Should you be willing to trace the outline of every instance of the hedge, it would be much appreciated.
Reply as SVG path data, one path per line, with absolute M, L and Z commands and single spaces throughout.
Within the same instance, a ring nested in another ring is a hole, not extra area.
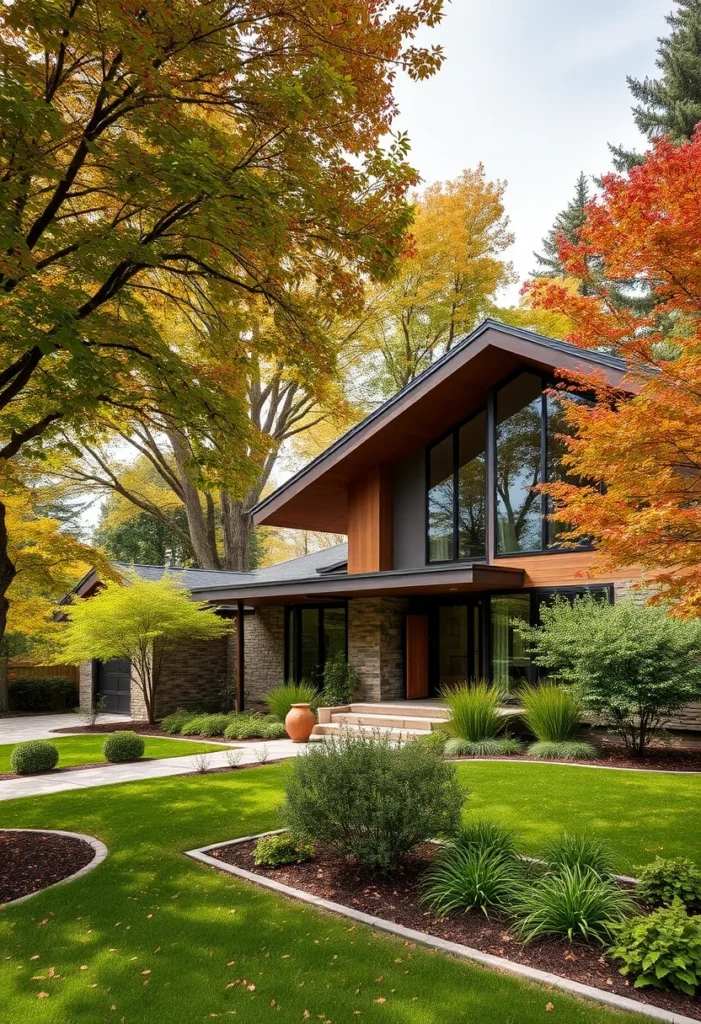
M 34 677 L 28 676 L 10 681 L 8 687 L 9 705 L 11 711 L 22 712 L 62 711 L 76 707 L 78 703 L 78 690 L 74 681 L 66 677 L 38 676 Z

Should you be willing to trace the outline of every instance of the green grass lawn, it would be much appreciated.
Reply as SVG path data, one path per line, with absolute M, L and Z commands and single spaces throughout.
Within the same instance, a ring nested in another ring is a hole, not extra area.
M 0 912 L 0 1019 L 3 1024 L 73 1024 L 103 1021 L 130 1024 L 189 1024 L 220 1017 L 249 1023 L 364 1020 L 412 1024 L 635 1024 L 641 1017 L 621 1015 L 404 943 L 278 897 L 184 858 L 183 850 L 276 827 L 285 765 L 275 765 L 228 774 L 191 776 L 127 784 L 0 803 L 1 826 L 63 828 L 99 836 L 110 848 L 107 862 L 83 878 Z M 460 765 L 460 775 L 472 790 L 467 816 L 486 815 L 517 825 L 528 849 L 534 851 L 556 830 L 585 826 L 609 837 L 624 868 L 661 851 L 701 856 L 699 818 L 701 777 L 648 775 L 526 764 L 473 763 Z
M 68 736 L 49 740 L 59 749 L 59 768 L 100 762 L 104 762 L 103 745 L 107 737 L 102 734 Z M 144 757 L 157 759 L 218 751 L 226 748 L 220 745 L 210 744 L 194 741 L 176 740 L 158 737 L 144 737 L 145 741 Z M 0 749 L 0 773 L 12 772 L 10 756 L 16 744 L 1 744 Z

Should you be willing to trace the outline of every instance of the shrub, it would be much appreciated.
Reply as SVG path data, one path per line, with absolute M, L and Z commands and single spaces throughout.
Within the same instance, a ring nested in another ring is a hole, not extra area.
M 692 997 L 701 983 L 701 917 L 689 917 L 681 900 L 675 897 L 670 907 L 663 907 L 651 914 L 638 916 L 615 928 L 616 943 L 608 950 L 612 958 L 624 962 L 619 973 L 633 977 L 635 987 L 653 986 L 660 988 L 673 987 Z
M 96 724 L 100 716 L 104 711 L 106 704 L 106 700 L 104 696 L 97 696 L 91 695 L 82 699 L 78 707 L 74 709 L 81 721 L 87 726 L 91 727 Z
M 511 856 L 516 857 L 516 837 L 514 832 L 498 823 L 481 819 L 475 823 L 461 826 L 457 834 L 451 841 L 452 845 L 459 846 L 463 848 L 473 847 L 481 850 L 490 849 Z
M 221 713 L 214 714 L 199 714 L 192 718 L 181 727 L 181 735 L 197 735 L 205 737 L 220 736 L 224 735 L 226 729 L 231 720 L 229 715 Z
M 679 898 L 689 911 L 701 911 L 701 873 L 695 863 L 688 859 L 683 858 L 665 859 L 657 857 L 653 863 L 646 866 L 640 870 L 637 893 L 641 899 L 652 906 L 670 906 L 675 898 Z
M 264 698 L 271 714 L 284 724 L 287 715 L 292 705 L 296 703 L 308 703 L 312 706 L 312 710 L 316 711 L 319 698 L 319 691 L 311 684 L 302 681 L 298 683 L 287 683 L 270 691 Z
M 494 739 L 504 726 L 506 720 L 499 712 L 505 696 L 505 689 L 499 685 L 491 685 L 481 682 L 470 684 L 464 683 L 454 688 L 445 688 L 442 693 L 451 715 L 447 725 L 448 731 L 452 737 L 475 743 Z
M 51 771 L 57 765 L 59 758 L 59 752 L 55 744 L 45 740 L 34 740 L 20 743 L 16 745 L 11 754 L 10 760 L 13 771 L 19 774 L 31 774 Z
M 556 873 L 565 868 L 579 868 L 591 871 L 601 879 L 612 878 L 614 871 L 614 862 L 611 847 L 606 841 L 575 833 L 564 833 L 545 847 L 544 858 L 552 871 Z
M 485 757 L 511 756 L 521 752 L 522 746 L 517 740 L 511 737 L 488 739 L 480 741 L 473 741 L 456 737 L 451 737 L 444 743 L 444 751 L 447 756 L 457 757 L 462 756 Z
M 547 874 L 524 889 L 516 908 L 521 919 L 516 927 L 525 942 L 547 935 L 567 936 L 571 942 L 575 937 L 602 942 L 609 940 L 615 926 L 634 911 L 635 905 L 630 896 L 611 879 L 601 878 L 592 871 L 575 864 Z
M 550 683 L 544 683 L 538 686 L 524 685 L 519 691 L 519 697 L 523 707 L 522 717 L 528 728 L 539 741 L 550 742 L 560 742 L 572 740 L 578 730 L 582 715 L 582 706 L 572 689 L 567 690 L 561 686 Z
M 433 837 L 453 835 L 458 827 L 465 794 L 459 783 L 454 765 L 445 761 L 434 746 L 415 741 L 399 745 L 380 735 L 343 733 L 309 749 L 302 755 L 292 759 L 287 778 L 283 820 L 294 834 L 352 856 L 367 867 L 388 871 L 395 869 L 402 858 L 417 844 Z
M 78 690 L 74 681 L 65 677 L 55 676 L 26 676 L 10 681 L 8 685 L 9 709 L 16 712 L 43 712 L 68 710 L 78 706 Z
M 319 706 L 335 707 L 349 704 L 359 684 L 359 675 L 357 669 L 348 663 L 344 654 L 340 652 L 326 663 L 324 669 L 322 694 L 318 702 Z
M 199 712 L 179 709 L 175 712 L 163 718 L 161 725 L 162 730 L 169 735 L 175 735 L 179 734 L 184 726 L 198 716 Z
M 240 713 L 229 716 L 229 723 L 224 732 L 226 738 L 239 740 L 256 738 L 273 739 L 285 738 L 286 734 L 284 725 L 272 716 L 253 715 L 245 713 Z
M 135 760 L 143 756 L 145 745 L 144 738 L 131 731 L 118 731 L 108 736 L 103 746 L 103 752 L 107 761 L 111 763 L 121 763 Z
M 512 853 L 506 853 L 495 847 L 451 843 L 441 850 L 426 873 L 421 900 L 441 916 L 459 909 L 465 910 L 477 906 L 487 914 L 490 909 L 504 909 L 510 907 L 519 896 L 523 882 L 523 867 Z
M 561 678 L 576 683 L 584 710 L 600 718 L 622 737 L 630 754 L 641 757 L 655 729 L 661 728 L 670 716 L 701 693 L 701 622 L 693 619 L 683 620 L 671 617 L 660 607 L 640 606 L 630 602 L 611 605 L 587 596 L 570 603 L 561 599 L 541 608 L 542 625 L 534 628 L 520 623 L 516 628 L 539 665 L 556 672 Z
M 209 717 L 204 713 L 198 713 L 183 725 L 181 726 L 180 733 L 182 736 L 197 735 L 202 735 L 201 729 L 204 727 L 206 718 Z
M 305 841 L 300 841 L 289 833 L 260 838 L 255 845 L 254 861 L 256 865 L 273 868 L 289 864 L 300 863 L 310 860 L 313 856 L 314 851 L 312 845 Z
M 589 742 L 572 740 L 574 741 L 540 741 L 529 745 L 526 753 L 535 758 L 545 760 L 555 760 L 574 761 L 595 759 L 598 755 L 597 749 Z

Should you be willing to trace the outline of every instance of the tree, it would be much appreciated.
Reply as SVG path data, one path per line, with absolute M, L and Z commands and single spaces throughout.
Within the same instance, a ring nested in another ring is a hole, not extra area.
M 567 542 L 593 536 L 598 548 L 597 565 L 600 571 L 636 567 L 645 586 L 651 586 L 682 615 L 701 615 L 701 503 L 698 497 L 701 467 L 701 281 L 699 250 L 701 211 L 698 201 L 701 172 L 701 133 L 686 145 L 678 148 L 669 139 L 657 142 L 642 164 L 625 177 L 611 174 L 603 180 L 603 195 L 588 206 L 586 226 L 578 244 L 561 243 L 560 256 L 569 274 L 586 276 L 592 255 L 603 263 L 606 278 L 616 281 L 638 278 L 650 292 L 655 305 L 647 315 L 617 306 L 600 280 L 589 277 L 593 295 L 574 294 L 554 281 L 533 282 L 529 294 L 534 305 L 568 315 L 572 324 L 569 340 L 587 349 L 615 351 L 629 362 L 628 394 L 608 385 L 601 374 L 571 377 L 570 386 L 588 390 L 598 400 L 592 405 L 568 401 L 562 413 L 574 436 L 563 439 L 569 481 L 545 486 L 557 505 L 553 518 L 564 525 Z
M 95 542 L 106 551 L 109 556 L 117 561 L 138 564 L 187 566 L 192 564 L 192 552 L 182 544 L 178 535 L 147 513 L 141 511 L 133 518 L 111 528 L 101 523 L 95 534 Z M 184 512 L 179 508 L 173 514 L 173 520 L 181 530 L 184 526 Z
M 659 39 L 656 64 L 661 73 L 660 78 L 640 80 L 628 76 L 627 80 L 632 96 L 637 102 L 633 114 L 636 125 L 650 143 L 666 135 L 677 144 L 689 141 L 693 136 L 696 125 L 701 121 L 701 0 L 675 0 L 678 9 L 665 17 L 672 30 L 668 37 Z M 614 159 L 614 165 L 618 171 L 627 171 L 644 161 L 644 157 L 621 146 L 610 146 Z
M 537 268 L 532 275 L 536 277 L 566 277 L 566 271 L 559 257 L 559 249 L 560 239 L 564 237 L 569 243 L 576 243 L 581 229 L 586 219 L 586 208 L 591 199 L 587 176 L 581 171 L 576 183 L 574 196 L 562 212 L 557 215 L 554 224 L 542 241 L 542 254 L 534 253 L 537 263 Z
M 124 581 L 107 580 L 102 588 L 91 598 L 77 601 L 71 606 L 68 620 L 57 643 L 57 661 L 72 663 L 95 659 L 105 662 L 113 658 L 128 659 L 132 666 L 132 679 L 142 693 L 149 723 L 155 723 L 159 688 L 164 668 L 178 658 L 178 646 L 185 640 L 215 640 L 227 633 L 227 624 L 204 602 L 193 601 L 189 592 L 180 584 L 177 574 L 165 573 L 159 581 L 146 581 L 130 570 L 124 574 Z
M 679 621 L 668 615 L 665 609 L 641 606 L 629 601 L 611 605 L 587 594 L 571 603 L 561 599 L 541 608 L 541 626 L 533 627 L 518 622 L 517 629 L 538 664 L 565 680 L 575 684 L 585 710 L 600 718 L 620 736 L 633 756 L 642 756 L 656 729 L 662 728 L 671 715 L 701 695 L 701 623 L 697 621 Z
M 185 0 L 147 7 L 132 0 L 59 0 L 47 6 L 19 0 L 0 9 L 0 56 L 3 65 L 2 150 L 0 157 L 0 295 L 0 464 L 36 453 L 58 427 L 86 425 L 100 407 L 149 417 L 151 394 L 159 395 L 158 410 L 196 437 L 215 421 L 228 422 L 229 434 L 246 434 L 234 359 L 229 380 L 212 373 L 212 346 L 218 345 L 218 309 L 231 308 L 244 317 L 249 299 L 265 299 L 279 324 L 286 362 L 310 378 L 330 366 L 319 312 L 349 307 L 360 300 L 359 276 L 382 277 L 390 271 L 410 217 L 404 194 L 417 178 L 406 162 L 407 141 L 400 136 L 387 151 L 380 148 L 394 117 L 393 78 L 400 67 L 416 79 L 432 75 L 443 59 L 439 49 L 411 45 L 417 30 L 440 21 L 443 0 L 421 0 L 397 7 L 389 0 L 348 0 L 341 16 L 333 0 L 284 0 L 271 6 L 262 0 L 214 0 L 204 5 Z M 164 337 L 152 309 L 158 298 L 196 325 L 201 343 L 196 355 Z M 0 635 L 4 632 L 8 590 L 15 569 L 8 555 L 4 505 L 0 502 Z
M 505 182 L 487 182 L 483 166 L 479 165 L 476 170 L 466 170 L 455 180 L 430 186 L 416 198 L 412 245 L 405 252 L 396 279 L 387 285 L 379 285 L 369 290 L 366 320 L 360 331 L 370 355 L 370 376 L 381 394 L 390 394 L 403 387 L 477 324 L 486 313 L 497 290 L 514 280 L 512 266 L 499 257 L 513 242 L 503 204 Z M 381 361 L 377 369 L 377 354 Z

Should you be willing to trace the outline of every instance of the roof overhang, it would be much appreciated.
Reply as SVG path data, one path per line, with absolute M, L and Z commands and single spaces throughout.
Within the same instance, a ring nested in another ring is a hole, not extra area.
M 332 445 L 327 450 L 254 508 L 253 517 L 256 524 L 347 533 L 348 485 L 377 464 L 395 466 L 482 407 L 491 388 L 520 368 L 532 368 L 549 374 L 558 370 L 583 373 L 601 372 L 610 384 L 621 385 L 629 370 L 623 361 L 605 353 L 582 350 L 573 345 L 487 320 L 469 336 L 398 393 Z
M 244 601 L 249 605 L 298 603 L 306 600 L 321 601 L 380 596 L 424 596 L 484 590 L 517 590 L 523 585 L 524 571 L 520 569 L 483 563 L 470 564 L 443 566 L 417 570 L 392 570 L 383 572 L 348 574 L 326 574 L 305 579 L 283 582 L 261 582 L 239 587 L 216 587 L 194 591 L 193 597 L 222 605 Z

